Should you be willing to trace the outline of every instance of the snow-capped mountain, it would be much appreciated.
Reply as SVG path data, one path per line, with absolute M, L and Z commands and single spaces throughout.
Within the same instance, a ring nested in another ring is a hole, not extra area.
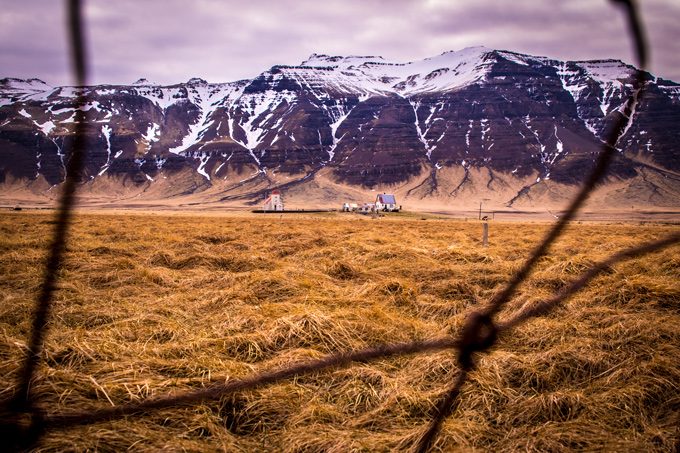
M 65 164 L 73 138 L 77 93 L 86 95 L 88 150 L 85 184 L 90 192 L 122 197 L 121 187 L 138 192 L 136 196 L 161 198 L 203 193 L 212 200 L 256 200 L 271 188 L 326 191 L 328 200 L 353 188 L 398 191 L 403 197 L 453 199 L 489 191 L 507 205 L 528 202 L 548 180 L 554 185 L 574 186 L 581 180 L 599 149 L 603 135 L 631 94 L 635 68 L 616 60 L 562 61 L 475 46 L 414 62 L 395 63 L 378 56 L 333 56 L 313 54 L 299 65 L 276 65 L 251 80 L 214 84 L 196 78 L 182 84 L 161 87 L 142 78 L 129 86 L 51 87 L 39 80 L 1 79 L 0 84 L 0 182 L 7 187 L 24 186 L 35 192 L 46 191 L 63 180 Z M 637 105 L 619 145 L 621 154 L 610 172 L 610 180 L 627 182 L 618 195 L 627 202 L 632 199 L 659 204 L 673 204 L 679 192 L 680 159 L 676 148 L 680 134 L 680 85 L 646 74 L 646 95 Z

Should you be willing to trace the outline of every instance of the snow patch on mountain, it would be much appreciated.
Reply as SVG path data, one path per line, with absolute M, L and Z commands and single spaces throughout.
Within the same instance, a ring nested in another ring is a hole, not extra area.
M 301 63 L 302 66 L 321 67 L 337 67 L 340 69 L 346 69 L 366 63 L 383 63 L 387 61 L 381 56 L 331 56 L 324 54 L 320 54 L 312 53 L 309 58 Z
M 313 54 L 298 67 L 285 67 L 284 70 L 297 76 L 306 75 L 307 79 L 318 80 L 323 72 L 322 84 L 339 92 L 358 92 L 366 94 L 396 93 L 407 96 L 432 91 L 444 91 L 456 89 L 470 84 L 483 81 L 494 60 L 488 56 L 493 50 L 483 47 L 471 47 L 456 51 L 445 52 L 438 56 L 418 61 L 402 63 L 388 61 L 381 57 L 369 56 L 364 57 L 356 56 L 343 57 Z
M 112 130 L 110 126 L 104 125 L 101 130 L 106 142 L 107 146 L 107 160 L 105 164 L 101 168 L 98 174 L 100 177 L 108 169 L 111 163 L 111 134 Z
M 143 140 L 145 140 L 148 144 L 149 149 L 151 144 L 158 141 L 160 138 L 160 127 L 157 123 L 152 123 L 147 129 L 146 133 L 142 135 Z
M 335 150 L 339 142 L 341 141 L 345 134 L 340 137 L 337 137 L 337 130 L 347 118 L 353 110 L 355 108 L 346 109 L 345 104 L 338 100 L 334 106 L 329 108 L 325 105 L 323 106 L 331 121 L 329 125 L 331 132 L 331 136 L 333 141 L 328 151 L 329 156 L 328 161 L 332 161 L 335 154 Z
M 156 105 L 163 111 L 172 105 L 182 100 L 186 99 L 183 89 L 178 87 L 155 87 L 146 85 L 144 86 L 137 86 L 134 91 L 138 95 L 148 99 Z
M 210 159 L 210 155 L 207 153 L 200 153 L 199 158 L 199 165 L 197 169 L 197 172 L 203 176 L 209 181 L 211 180 L 210 175 L 205 171 L 205 167 Z
M 579 71 L 572 69 L 570 69 L 566 63 L 561 63 L 557 68 L 557 74 L 561 82 L 563 88 L 571 95 L 575 102 L 578 102 L 581 98 L 583 90 L 587 88 L 587 84 L 582 82 Z
M 519 54 L 514 52 L 504 51 L 499 51 L 498 54 L 502 57 L 514 63 L 524 66 L 530 66 L 525 55 Z
M 273 123 L 271 121 L 274 115 L 274 111 L 284 103 L 288 105 L 292 104 L 298 96 L 294 92 L 288 91 L 277 92 L 272 90 L 268 90 L 263 93 L 243 94 L 235 100 L 232 109 L 237 108 L 246 114 L 241 117 L 240 121 L 236 123 L 233 117 L 230 118 L 230 130 L 234 132 L 236 124 L 243 130 L 245 136 L 245 140 L 239 140 L 232 134 L 232 138 L 238 143 L 248 150 L 255 161 L 259 163 L 260 159 L 255 154 L 255 150 L 263 140 L 266 134 L 272 130 Z
M 575 64 L 584 69 L 591 78 L 602 84 L 619 80 L 625 80 L 635 76 L 635 69 L 632 67 L 625 64 L 619 60 L 595 60 L 593 61 L 576 61 Z
M 207 122 L 214 112 L 219 102 L 233 94 L 237 89 L 233 84 L 220 84 L 216 86 L 211 86 L 200 79 L 190 79 L 195 82 L 186 88 L 189 101 L 199 109 L 199 115 L 195 122 L 190 125 L 187 135 L 184 136 L 180 145 L 169 149 L 168 151 L 175 154 L 179 154 L 187 150 L 201 141 L 203 135 L 211 125 L 213 121 Z
M 0 80 L 0 107 L 14 103 L 18 100 L 23 102 L 28 101 L 33 101 L 42 102 L 47 100 L 50 95 L 57 90 L 39 79 L 35 78 L 25 80 L 16 78 L 5 78 Z

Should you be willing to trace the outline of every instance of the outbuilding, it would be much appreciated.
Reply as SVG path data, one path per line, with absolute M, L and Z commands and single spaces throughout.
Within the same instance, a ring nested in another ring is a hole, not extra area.
M 367 214 L 370 213 L 375 212 L 375 204 L 371 203 L 364 203 L 363 205 L 359 207 L 358 211 L 363 214 Z

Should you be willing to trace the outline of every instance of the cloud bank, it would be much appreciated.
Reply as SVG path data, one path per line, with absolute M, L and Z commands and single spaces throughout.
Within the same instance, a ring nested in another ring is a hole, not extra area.
M 381 55 L 391 61 L 411 61 L 470 46 L 483 46 L 571 60 L 615 58 L 634 64 L 623 12 L 606 0 L 513 0 L 477 0 L 473 2 L 450 0 L 326 0 L 322 3 L 310 0 L 279 0 L 275 2 L 260 0 L 198 0 L 118 1 L 88 0 L 85 8 L 92 84 L 128 84 L 141 77 L 163 84 L 175 83 L 198 77 L 214 82 L 251 78 L 275 64 L 297 64 L 313 53 L 340 55 Z M 0 76 L 38 77 L 53 85 L 70 84 L 70 78 L 63 3 L 52 0 L 33 0 L 29 2 L 4 1 L 0 18 Z M 680 20 L 680 2 L 672 0 L 644 0 L 641 6 L 652 52 L 651 72 L 680 82 Z

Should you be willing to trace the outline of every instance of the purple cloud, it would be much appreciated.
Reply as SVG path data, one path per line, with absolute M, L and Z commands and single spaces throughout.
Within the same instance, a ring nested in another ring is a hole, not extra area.
M 274 2 L 261 0 L 131 1 L 88 0 L 85 5 L 92 83 L 129 83 L 141 77 L 164 84 L 175 83 L 197 76 L 213 81 L 229 81 L 252 77 L 275 64 L 297 64 L 313 52 L 342 55 L 357 54 L 382 55 L 393 61 L 410 61 L 465 47 L 478 45 L 564 59 L 618 58 L 634 64 L 623 14 L 607 0 L 533 1 L 478 0 L 474 2 L 442 0 L 327 0 L 322 3 L 310 0 L 281 0 Z M 63 3 L 52 0 L 34 0 L 30 2 L 5 2 L 0 20 L 0 55 L 2 76 L 39 77 L 54 85 L 70 84 Z M 646 0 L 640 3 L 652 50 L 651 71 L 663 77 L 680 81 L 680 27 L 676 19 L 680 16 L 680 3 L 673 0 Z

